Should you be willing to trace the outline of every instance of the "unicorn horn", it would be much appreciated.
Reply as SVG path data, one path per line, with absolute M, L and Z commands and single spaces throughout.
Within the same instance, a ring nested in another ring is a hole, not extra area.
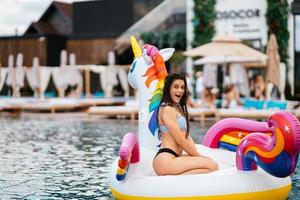
M 131 39 L 131 44 L 132 48 L 135 58 L 136 58 L 141 55 L 142 55 L 142 51 L 135 37 L 133 36 L 131 36 L 130 41 Z

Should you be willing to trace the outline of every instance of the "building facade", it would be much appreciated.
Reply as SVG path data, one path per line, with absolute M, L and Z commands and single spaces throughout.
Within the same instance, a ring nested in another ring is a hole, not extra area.
M 39 20 L 31 24 L 22 36 L 0 37 L 0 59 L 2 66 L 7 66 L 8 54 L 24 53 L 24 66 L 31 66 L 33 57 L 39 57 L 41 65 L 52 66 L 58 66 L 60 62 L 60 51 L 65 49 L 70 53 L 75 53 L 78 64 L 107 64 L 107 53 L 114 48 L 116 38 L 136 21 L 164 0 L 157 0 L 149 2 L 142 0 L 105 0 L 97 1 L 89 1 L 75 2 L 71 4 L 53 1 L 42 15 Z
M 267 0 L 249 0 L 242 3 L 238 0 L 217 0 L 215 8 L 217 16 L 217 18 L 215 22 L 216 36 L 227 34 L 237 37 L 245 41 L 248 41 L 251 46 L 264 52 L 268 41 L 268 27 L 266 18 L 267 10 Z M 296 99 L 300 100 L 300 28 L 300 0 L 288 0 L 290 11 L 288 21 L 289 38 L 287 38 L 288 44 L 288 56 L 286 70 L 287 74 L 286 74 L 292 94 Z
M 291 61 L 294 65 L 294 84 L 295 96 L 299 101 L 300 99 L 300 0 L 294 0 L 292 4 L 291 10 L 292 12 L 291 27 L 293 27 L 293 29 L 291 32 L 291 36 L 292 40 L 291 40 L 293 48 L 291 50 Z

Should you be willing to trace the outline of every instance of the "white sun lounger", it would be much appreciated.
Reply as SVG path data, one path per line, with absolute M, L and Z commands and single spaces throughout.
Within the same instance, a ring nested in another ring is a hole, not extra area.
M 62 98 L 44 99 L 28 98 L 10 98 L 12 99 L 7 99 L 3 100 L 4 102 L 3 110 L 5 111 L 18 112 L 24 111 L 35 112 L 49 112 L 54 113 L 57 111 L 67 111 L 76 109 L 83 108 L 83 107 L 78 100 L 74 99 Z
M 91 106 L 116 106 L 125 105 L 126 100 L 123 98 L 85 98 L 83 99 L 79 99 L 81 105 L 90 107 Z
M 203 127 L 204 127 L 205 123 L 205 120 L 207 116 L 215 116 L 216 113 L 217 112 L 209 108 L 188 108 L 188 110 L 189 116 L 193 118 L 194 117 L 200 117 L 200 126 Z
M 100 115 L 108 117 L 128 116 L 130 116 L 131 120 L 134 120 L 136 116 L 137 116 L 139 111 L 138 106 L 130 105 L 126 105 L 128 106 L 104 106 L 100 107 L 98 106 L 94 107 L 94 106 L 89 108 L 88 110 L 88 114 L 93 115 Z
M 218 120 L 224 118 L 240 118 L 255 119 L 259 120 L 263 119 L 265 120 L 272 114 L 281 110 L 265 109 L 245 109 L 239 108 L 241 109 L 218 109 L 216 115 L 216 120 Z M 292 113 L 294 112 L 291 110 L 285 110 Z

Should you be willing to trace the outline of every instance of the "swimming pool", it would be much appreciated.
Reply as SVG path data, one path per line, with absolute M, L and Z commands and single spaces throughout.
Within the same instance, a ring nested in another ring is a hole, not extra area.
M 128 132 L 137 132 L 137 122 L 133 123 L 128 120 L 122 120 L 75 118 L 70 117 L 64 118 L 51 118 L 24 117 L 20 118 L 0 118 L 0 175 L 0 199 L 67 199 L 71 198 L 78 199 L 104 199 L 113 198 L 108 188 L 108 182 L 107 178 L 110 165 L 116 157 L 121 141 L 123 135 Z M 298 167 L 296 171 L 292 176 L 293 186 L 289 199 L 297 199 L 300 195 L 300 162 L 298 162 Z M 207 129 L 199 129 L 199 122 L 191 122 L 191 134 L 196 142 L 200 142 Z M 208 122 L 207 127 L 211 126 L 213 122 Z

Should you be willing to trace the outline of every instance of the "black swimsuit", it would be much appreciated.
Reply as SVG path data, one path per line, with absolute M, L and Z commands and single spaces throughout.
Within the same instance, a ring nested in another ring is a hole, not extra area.
M 169 148 L 163 148 L 159 149 L 155 157 L 156 157 L 161 153 L 169 153 L 175 156 L 175 157 L 179 157 L 177 153 L 171 149 Z

